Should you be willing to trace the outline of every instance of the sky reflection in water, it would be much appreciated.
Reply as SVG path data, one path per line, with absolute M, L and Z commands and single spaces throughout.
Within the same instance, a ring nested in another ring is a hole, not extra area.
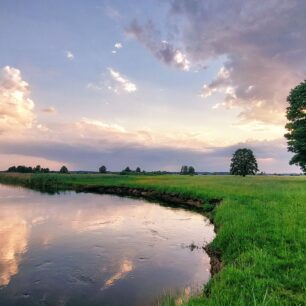
M 187 246 L 194 243 L 200 247 L 214 238 L 213 226 L 202 215 L 180 209 L 169 208 L 139 200 L 103 195 L 68 193 L 51 196 L 24 189 L 0 185 L 0 305 L 152 305 L 157 297 L 168 291 L 182 290 L 187 287 L 199 288 L 209 277 L 209 258 L 202 249 L 196 249 L 191 252 Z

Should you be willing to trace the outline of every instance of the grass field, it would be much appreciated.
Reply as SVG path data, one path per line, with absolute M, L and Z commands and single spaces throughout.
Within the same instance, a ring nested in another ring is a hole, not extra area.
M 205 287 L 202 295 L 192 298 L 187 305 L 306 305 L 306 177 L 283 177 L 263 176 L 243 177 L 221 176 L 181 176 L 175 175 L 153 176 L 87 175 L 18 175 L 8 176 L 1 173 L 0 181 L 26 185 L 30 187 L 47 189 L 51 186 L 61 189 L 73 188 L 90 185 L 100 186 L 104 185 L 139 187 L 180 194 L 194 198 L 206 200 L 218 198 L 222 199 L 221 204 L 213 212 L 213 220 L 218 231 L 216 238 L 212 244 L 213 249 L 221 255 L 223 266 L 222 271 L 215 275 Z

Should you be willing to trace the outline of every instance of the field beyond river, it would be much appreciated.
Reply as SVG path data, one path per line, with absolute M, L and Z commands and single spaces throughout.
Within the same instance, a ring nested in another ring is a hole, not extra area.
M 191 298 L 185 305 L 306 305 L 306 177 L 252 176 L 248 177 L 220 176 L 141 175 L 59 174 L 9 174 L 1 173 L 0 182 L 19 185 L 50 192 L 62 190 L 71 190 L 104 193 L 116 193 L 169 201 L 174 205 L 179 205 L 180 201 L 191 208 L 195 208 L 207 214 L 213 222 L 218 234 L 209 247 L 210 253 L 216 260 L 220 260 L 218 270 L 204 288 L 203 294 Z M 175 305 L 174 299 L 169 298 L 168 305 Z

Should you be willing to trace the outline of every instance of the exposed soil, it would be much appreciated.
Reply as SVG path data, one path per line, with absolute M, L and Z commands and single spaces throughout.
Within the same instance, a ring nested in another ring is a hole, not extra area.
M 218 273 L 222 268 L 221 254 L 212 249 L 210 244 L 209 244 L 205 246 L 204 249 L 210 258 L 210 271 L 212 276 Z

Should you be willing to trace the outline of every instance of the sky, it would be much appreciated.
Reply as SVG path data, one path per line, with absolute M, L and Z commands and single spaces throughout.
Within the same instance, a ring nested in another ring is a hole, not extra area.
M 257 158 L 260 171 L 271 173 L 300 172 L 297 167 L 288 165 L 292 154 L 287 152 L 285 133 L 287 97 L 291 89 L 304 80 L 306 73 L 306 5 L 305 0 L 232 0 L 148 0 L 144 1 L 102 0 L 0 0 L 0 169 L 4 170 L 13 164 L 38 165 L 57 170 L 64 164 L 71 170 L 96 170 L 102 165 L 117 172 L 127 166 L 149 170 L 179 171 L 182 165 L 193 165 L 197 171 L 228 171 L 232 154 L 238 148 L 251 148 Z

